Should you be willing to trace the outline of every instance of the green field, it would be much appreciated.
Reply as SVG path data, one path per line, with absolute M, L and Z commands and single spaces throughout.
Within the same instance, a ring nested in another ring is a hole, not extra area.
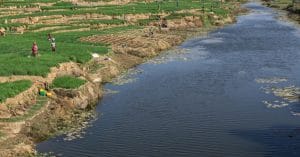
M 2 50 L 0 54 L 0 67 L 1 65 L 0 74 L 1 76 L 20 75 L 29 75 L 46 76 L 49 71 L 51 67 L 55 66 L 63 62 L 74 61 L 80 63 L 88 62 L 91 58 L 91 53 L 95 53 L 104 54 L 108 52 L 108 45 L 98 44 L 84 43 L 79 41 L 80 37 L 88 36 L 96 34 L 105 34 L 112 33 L 120 31 L 125 31 L 136 27 L 130 26 L 125 27 L 120 27 L 99 31 L 77 32 L 71 32 L 56 34 L 54 36 L 56 40 L 57 50 L 55 53 L 51 52 L 49 40 L 48 42 L 47 37 L 48 32 L 36 33 L 29 32 L 22 35 L 8 35 L 4 37 L 0 38 L 0 46 Z M 31 46 L 34 41 L 36 41 L 39 47 L 39 52 L 40 56 L 36 57 L 31 57 Z
M 51 87 L 54 88 L 61 88 L 70 89 L 74 89 L 78 88 L 86 82 L 87 81 L 71 76 L 61 76 L 63 77 L 59 77 L 53 80 Z
M 50 68 L 64 62 L 73 61 L 80 63 L 85 63 L 91 59 L 91 53 L 96 53 L 103 54 L 107 53 L 110 45 L 85 43 L 79 41 L 78 38 L 98 34 L 112 34 L 116 32 L 124 31 L 137 28 L 137 25 L 145 25 L 150 21 L 157 19 L 146 19 L 138 21 L 137 23 L 124 26 L 127 21 L 123 19 L 117 18 L 109 20 L 105 19 L 72 20 L 67 23 L 41 24 L 32 24 L 16 22 L 4 22 L 13 19 L 31 17 L 35 17 L 57 15 L 62 15 L 69 17 L 73 15 L 100 14 L 102 15 L 117 16 L 129 14 L 151 14 L 155 15 L 161 13 L 170 13 L 169 19 L 180 18 L 190 14 L 191 13 L 183 14 L 185 13 L 178 14 L 174 13 L 175 11 L 189 9 L 202 9 L 203 5 L 206 11 L 211 11 L 211 8 L 216 14 L 225 15 L 229 12 L 219 7 L 220 4 L 216 1 L 207 0 L 202 5 L 199 1 L 191 0 L 180 0 L 177 8 L 176 4 L 176 0 L 166 0 L 162 2 L 158 2 L 144 3 L 143 1 L 121 5 L 89 6 L 78 6 L 74 9 L 74 4 L 67 2 L 63 2 L 56 0 L 28 0 L 24 1 L 14 0 L 3 0 L 0 7 L 13 6 L 22 7 L 35 7 L 37 2 L 43 3 L 50 2 L 55 4 L 51 6 L 40 6 L 41 10 L 23 14 L 6 15 L 4 10 L 0 11 L 3 16 L 0 20 L 0 27 L 6 28 L 7 32 L 5 37 L 0 37 L 0 67 L 0 76 L 23 75 L 31 75 L 46 76 Z M 73 32 L 63 32 L 53 34 L 56 40 L 57 52 L 51 53 L 50 45 L 46 34 L 62 30 L 76 30 Z M 38 43 L 40 56 L 36 58 L 31 57 L 31 46 L 34 41 Z M 109 28 L 102 30 L 92 29 L 99 24 L 116 25 L 120 27 Z M 10 28 L 22 26 L 28 30 L 23 34 L 16 34 Z M 55 29 L 36 32 L 33 31 L 47 27 L 52 27 Z M 84 31 L 75 31 L 81 28 L 91 28 L 90 30 Z
M 7 98 L 13 97 L 22 92 L 26 90 L 31 87 L 32 83 L 31 81 L 27 80 L 20 80 L 22 81 L 8 82 L 4 83 L 0 83 L 0 103 L 4 102 Z

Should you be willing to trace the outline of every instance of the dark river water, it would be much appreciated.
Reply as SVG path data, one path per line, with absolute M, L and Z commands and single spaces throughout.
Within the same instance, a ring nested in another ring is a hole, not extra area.
M 277 18 L 279 14 L 256 3 L 247 3 L 246 7 L 251 9 L 251 13 L 239 17 L 237 23 L 215 31 L 204 37 L 194 38 L 150 61 L 135 68 L 128 74 L 116 79 L 114 83 L 105 85 L 105 89 L 112 92 L 107 93 L 97 107 L 98 118 L 91 122 L 91 126 L 83 130 L 85 134 L 80 138 L 68 141 L 64 135 L 50 139 L 37 145 L 37 151 L 42 152 L 51 152 L 58 156 L 75 157 L 79 156 L 98 157 L 229 157 L 237 156 L 250 157 L 259 157 L 266 156 L 279 157 L 300 156 L 300 103 L 296 101 L 290 101 L 274 95 L 272 89 L 289 87 L 296 88 L 300 86 L 300 30 L 292 24 L 281 20 Z

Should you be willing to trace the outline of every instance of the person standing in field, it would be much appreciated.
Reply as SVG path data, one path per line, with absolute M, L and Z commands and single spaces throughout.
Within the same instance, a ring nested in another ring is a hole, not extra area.
M 48 35 L 48 41 L 51 41 L 52 39 L 52 37 L 50 33 Z
M 52 52 L 55 52 L 56 51 L 56 47 L 55 38 L 52 38 L 51 41 L 51 45 L 50 43 L 51 47 Z
M 38 47 L 36 42 L 33 42 L 32 49 L 32 54 L 35 58 L 38 54 Z
M 56 47 L 55 38 L 53 37 L 52 36 L 49 32 L 48 36 L 48 40 L 50 43 L 51 48 L 52 52 L 55 52 L 56 51 Z

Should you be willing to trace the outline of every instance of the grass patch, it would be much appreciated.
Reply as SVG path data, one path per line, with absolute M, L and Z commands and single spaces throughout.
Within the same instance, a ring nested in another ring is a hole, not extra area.
M 85 84 L 86 81 L 72 76 L 61 76 L 63 77 L 58 77 L 53 80 L 51 87 L 53 88 L 57 88 L 74 89 L 78 88 L 82 85 Z
M 7 98 L 10 98 L 15 96 L 31 87 L 32 83 L 31 81 L 27 80 L 22 80 L 13 82 L 0 83 L 0 102 L 4 102 Z

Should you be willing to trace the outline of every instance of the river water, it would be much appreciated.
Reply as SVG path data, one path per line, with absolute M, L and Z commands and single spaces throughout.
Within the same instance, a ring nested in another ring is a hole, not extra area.
M 105 89 L 109 91 L 97 107 L 98 118 L 91 122 L 91 126 L 83 130 L 82 138 L 75 139 L 70 141 L 64 135 L 50 139 L 37 145 L 38 152 L 53 152 L 53 155 L 71 157 L 79 156 L 100 157 L 210 157 L 232 156 L 255 157 L 266 156 L 279 157 L 300 156 L 300 104 L 297 100 L 289 100 L 274 94 L 274 89 L 283 89 L 287 87 L 295 92 L 300 85 L 300 30 L 292 24 L 278 19 L 279 14 L 257 3 L 247 3 L 246 7 L 251 9 L 251 13 L 239 17 L 237 23 L 215 31 L 204 37 L 192 39 L 152 60 L 135 68 L 128 74 L 116 79 L 114 83 L 105 85 Z

